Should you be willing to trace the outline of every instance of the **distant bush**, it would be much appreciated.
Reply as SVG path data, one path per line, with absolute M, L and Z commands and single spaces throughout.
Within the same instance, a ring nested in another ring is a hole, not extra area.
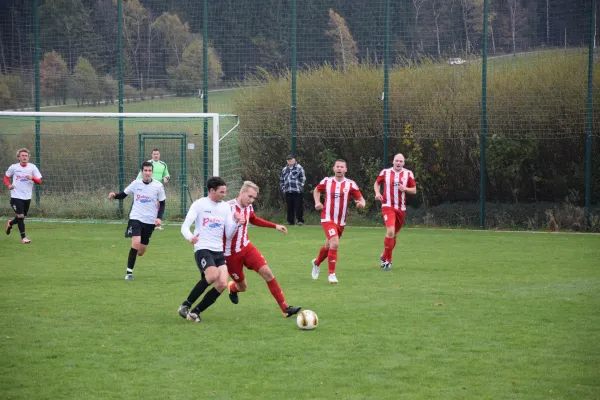
M 487 200 L 500 202 L 561 201 L 573 187 L 583 191 L 585 164 L 585 117 L 587 74 L 587 54 L 553 52 L 528 57 L 524 60 L 490 64 L 488 76 L 488 131 L 486 153 Z M 429 206 L 456 201 L 477 202 L 480 190 L 481 64 L 473 63 L 459 67 L 442 64 L 430 64 L 415 68 L 399 68 L 391 71 L 389 100 L 390 112 L 388 161 L 398 151 L 407 156 L 407 167 L 415 172 L 419 190 L 411 202 L 413 206 Z M 371 196 L 373 182 L 382 165 L 383 141 L 382 70 L 376 66 L 362 65 L 343 72 L 329 65 L 305 69 L 297 75 L 297 138 L 298 160 L 306 170 L 308 178 L 305 193 L 308 202 L 313 201 L 310 192 L 323 176 L 331 175 L 332 160 L 343 158 L 348 161 L 348 176 L 358 182 L 366 196 Z M 254 180 L 261 186 L 261 201 L 269 203 L 279 201 L 278 185 L 279 173 L 290 150 L 290 101 L 291 73 L 275 76 L 263 71 L 246 84 L 254 87 L 237 91 L 234 108 L 241 117 L 241 155 L 246 178 Z M 593 198 L 600 199 L 600 164 L 595 162 L 592 177 Z M 598 133 L 600 126 L 600 107 L 596 101 L 594 108 L 593 131 Z M 600 148 L 596 140 L 592 153 L 600 155 Z M 600 95 L 600 86 L 595 84 L 594 97 Z M 600 83 L 600 73 L 596 68 L 594 80 Z

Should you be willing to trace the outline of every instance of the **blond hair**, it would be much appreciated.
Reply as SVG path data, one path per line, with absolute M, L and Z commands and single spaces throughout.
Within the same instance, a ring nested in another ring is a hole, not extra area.
M 259 186 L 254 183 L 250 181 L 244 181 L 242 186 L 240 190 L 240 193 L 248 191 L 249 187 L 250 188 L 254 189 L 258 194 L 259 190 Z
M 19 149 L 16 153 L 16 157 L 19 158 L 19 157 L 22 152 L 26 152 L 29 156 L 30 155 L 30 151 L 26 148 L 23 148 Z

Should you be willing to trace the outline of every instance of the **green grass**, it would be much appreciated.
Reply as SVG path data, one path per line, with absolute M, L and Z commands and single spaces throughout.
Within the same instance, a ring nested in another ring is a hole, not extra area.
M 600 392 L 600 269 L 600 235 L 551 234 L 403 229 L 390 273 L 378 267 L 384 229 L 347 227 L 340 245 L 337 286 L 328 285 L 325 272 L 317 282 L 310 279 L 310 265 L 324 239 L 320 226 L 292 227 L 287 237 L 268 229 L 251 229 L 251 238 L 270 263 L 290 304 L 317 311 L 321 323 L 315 331 L 299 331 L 294 320 L 283 319 L 264 282 L 255 273 L 248 273 L 249 291 L 240 295 L 240 305 L 232 305 L 225 295 L 203 315 L 203 322 L 195 325 L 178 317 L 175 311 L 198 277 L 191 249 L 174 225 L 154 234 L 148 253 L 138 260 L 133 283 L 122 280 L 130 241 L 123 238 L 125 225 L 104 225 L 30 222 L 27 226 L 32 245 L 20 245 L 17 232 L 0 238 L 0 399 L 209 399 L 597 399 Z

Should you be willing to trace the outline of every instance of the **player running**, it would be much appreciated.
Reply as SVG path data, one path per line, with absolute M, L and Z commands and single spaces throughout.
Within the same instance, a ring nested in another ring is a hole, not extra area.
M 258 273 L 265 281 L 272 295 L 278 304 L 285 317 L 291 317 L 300 311 L 301 307 L 288 306 L 278 282 L 263 256 L 259 251 L 250 241 L 248 235 L 248 222 L 256 226 L 276 229 L 286 234 L 288 229 L 284 226 L 276 224 L 256 217 L 252 204 L 258 195 L 259 187 L 251 181 L 244 181 L 237 198 L 229 202 L 232 212 L 241 214 L 247 223 L 240 225 L 233 237 L 226 239 L 225 246 L 225 253 L 228 272 L 233 281 L 229 282 L 229 299 L 235 304 L 239 303 L 238 292 L 243 292 L 247 290 L 247 283 L 243 269 L 243 266 Z
M 354 181 L 345 177 L 347 170 L 347 163 L 343 160 L 336 160 L 333 168 L 334 176 L 324 178 L 315 188 L 313 193 L 315 204 L 315 209 L 322 210 L 321 217 L 321 223 L 326 236 L 326 240 L 324 245 L 320 250 L 317 258 L 312 260 L 312 278 L 317 280 L 320 272 L 320 265 L 327 257 L 329 274 L 328 279 L 329 283 L 339 283 L 335 273 L 337 260 L 337 253 L 339 242 L 345 226 L 347 215 L 348 205 L 353 197 L 357 208 L 361 208 L 365 207 L 365 201 L 358 187 Z M 325 193 L 324 206 L 321 202 L 321 193 Z

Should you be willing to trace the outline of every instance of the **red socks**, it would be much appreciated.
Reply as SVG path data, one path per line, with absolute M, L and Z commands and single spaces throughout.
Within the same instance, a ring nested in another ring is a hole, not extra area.
M 274 297 L 282 311 L 285 312 L 285 311 L 288 307 L 287 303 L 286 303 L 284 295 L 278 283 L 276 278 L 275 278 L 268 282 L 267 281 L 267 285 L 273 297 Z
M 396 240 L 395 238 L 391 238 L 385 237 L 384 240 L 384 251 L 383 256 L 384 260 L 391 262 L 392 260 L 392 253 L 394 248 L 396 244 Z
M 320 248 L 318 256 L 316 259 L 315 264 L 318 266 L 327 258 L 328 254 L 328 249 L 324 246 Z
M 328 264 L 329 274 L 334 274 L 335 272 L 337 260 L 337 249 L 334 249 L 336 250 L 330 248 L 327 255 L 328 259 Z

